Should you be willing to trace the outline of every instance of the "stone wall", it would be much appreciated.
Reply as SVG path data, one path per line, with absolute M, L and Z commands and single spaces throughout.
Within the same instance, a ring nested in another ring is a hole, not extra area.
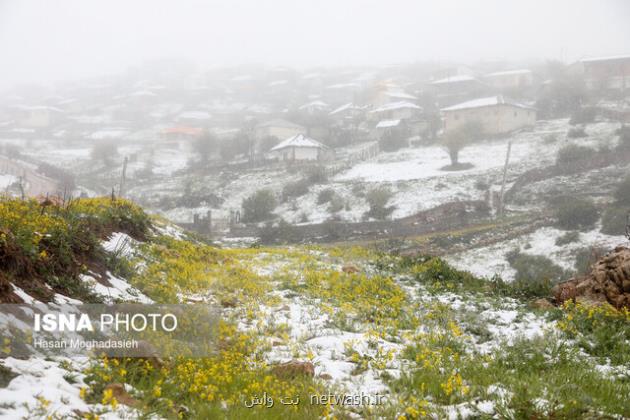
M 381 238 L 414 236 L 437 231 L 449 230 L 465 226 L 485 218 L 489 216 L 489 209 L 485 201 L 477 200 L 473 201 L 462 201 L 447 203 L 402 219 L 378 221 L 354 222 L 342 222 L 332 221 L 319 224 L 313 224 L 297 226 L 291 226 L 291 236 L 295 242 L 325 242 L 341 240 L 377 239 Z M 233 227 L 229 233 L 228 237 L 260 237 L 262 228 L 254 225 L 239 225 Z

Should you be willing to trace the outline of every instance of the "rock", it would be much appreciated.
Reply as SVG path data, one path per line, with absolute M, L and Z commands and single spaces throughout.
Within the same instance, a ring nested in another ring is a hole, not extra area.
M 353 273 L 357 273 L 360 271 L 359 268 L 354 265 L 346 265 L 342 267 L 342 271 L 345 273 L 351 274 Z
M 556 304 L 561 304 L 569 300 L 584 302 L 598 303 L 607 302 L 618 309 L 625 308 L 630 308 L 630 248 L 619 246 L 592 265 L 592 272 L 588 276 L 577 277 L 556 285 L 552 290 Z
M 539 309 L 550 309 L 555 307 L 553 305 L 548 299 L 542 298 L 535 300 L 532 304 L 533 307 Z
M 304 362 L 293 360 L 288 362 L 276 365 L 272 369 L 272 373 L 281 378 L 290 379 L 295 378 L 301 376 L 313 377 L 315 369 L 313 363 L 309 362 Z
M 238 305 L 238 301 L 233 297 L 229 297 L 221 299 L 220 304 L 223 308 L 233 308 L 237 306 Z
M 138 405 L 139 401 L 130 396 L 127 392 L 122 384 L 118 383 L 111 383 L 106 386 L 105 390 L 112 390 L 112 395 L 117 401 L 117 402 L 128 406 L 133 407 Z
M 319 379 L 320 378 L 324 380 L 331 380 L 333 379 L 331 375 L 327 373 L 323 373 L 319 375 Z

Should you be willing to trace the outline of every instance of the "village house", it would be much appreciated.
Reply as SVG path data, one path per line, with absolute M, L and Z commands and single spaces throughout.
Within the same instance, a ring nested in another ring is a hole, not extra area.
M 630 55 L 620 56 L 603 57 L 583 59 L 571 66 L 583 75 L 585 86 L 590 90 L 609 90 L 624 91 L 630 89 Z
M 490 73 L 483 76 L 483 81 L 493 88 L 499 90 L 516 90 L 530 88 L 533 84 L 533 74 L 530 70 L 524 69 L 519 70 L 503 71 Z
M 379 86 L 369 99 L 370 104 L 377 107 L 385 105 L 392 102 L 408 101 L 414 103 L 419 99 L 417 97 L 406 92 L 399 87 L 391 84 L 388 84 L 383 86 Z
M 192 141 L 198 138 L 203 134 L 203 128 L 181 125 L 177 125 L 179 126 L 175 126 L 164 128 L 161 132 L 161 137 L 166 141 L 173 141 L 175 142 L 184 140 L 185 141 Z
M 329 117 L 337 123 L 341 125 L 354 124 L 360 121 L 364 118 L 365 112 L 365 107 L 357 105 L 351 102 L 349 102 L 337 108 L 329 113 Z
M 177 122 L 181 124 L 195 126 L 199 127 L 203 127 L 207 126 L 211 118 L 211 116 L 208 112 L 200 110 L 193 111 L 185 111 L 181 113 L 175 118 Z
M 377 123 L 374 133 L 373 137 L 380 140 L 388 136 L 394 136 L 407 137 L 408 133 L 408 128 L 405 120 L 396 119 L 398 120 L 384 120 Z
M 476 99 L 445 108 L 441 109 L 443 117 L 443 128 L 445 132 L 451 131 L 468 122 L 476 121 L 482 124 L 485 134 L 501 134 L 513 131 L 522 128 L 534 125 L 536 120 L 536 109 L 504 98 L 502 94 L 491 97 Z
M 379 121 L 386 120 L 406 120 L 419 118 L 422 114 L 422 108 L 416 104 L 406 101 L 399 101 L 386 104 L 373 110 L 369 113 L 371 117 L 370 119 Z
M 16 114 L 15 118 L 19 127 L 39 129 L 50 127 L 59 121 L 63 113 L 61 109 L 49 106 L 16 106 L 14 109 Z
M 275 137 L 279 139 L 288 138 L 301 133 L 306 132 L 306 128 L 298 124 L 282 119 L 276 119 L 258 124 L 254 129 L 254 136 L 256 140 L 261 140 L 270 137 Z
M 316 114 L 325 112 L 329 110 L 330 108 L 328 104 L 320 100 L 314 100 L 299 107 L 298 110 L 305 112 L 309 114 Z
M 347 83 L 340 83 L 327 86 L 324 89 L 323 94 L 326 101 L 334 105 L 341 103 L 351 102 L 356 100 L 356 97 L 361 88 L 361 87 L 358 83 L 351 82 Z
M 276 159 L 284 161 L 310 161 L 329 160 L 333 155 L 333 151 L 327 146 L 303 134 L 297 134 L 283 141 L 271 148 L 267 155 L 270 159 Z
M 435 95 L 440 105 L 451 105 L 466 99 L 482 95 L 488 91 L 489 87 L 471 75 L 462 75 L 451 76 L 430 82 L 426 89 Z

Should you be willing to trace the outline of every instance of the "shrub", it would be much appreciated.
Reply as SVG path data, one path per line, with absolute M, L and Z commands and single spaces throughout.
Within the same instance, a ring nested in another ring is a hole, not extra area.
M 355 183 L 357 184 L 353 184 L 351 190 L 353 195 L 359 198 L 365 197 L 366 193 L 365 189 L 365 185 L 361 183 Z
M 102 161 L 106 164 L 109 164 L 113 158 L 117 156 L 118 153 L 116 143 L 109 141 L 105 141 L 103 142 L 99 142 L 94 145 L 92 149 L 91 154 L 92 159 L 98 161 Z
M 589 159 L 595 151 L 588 147 L 576 145 L 568 145 L 563 147 L 558 151 L 556 161 L 557 165 L 568 165 L 578 161 Z
M 628 176 L 618 185 L 614 193 L 614 197 L 619 205 L 623 205 L 630 206 L 630 176 Z
M 243 209 L 243 221 L 247 223 L 253 222 L 254 223 L 266 220 L 272 217 L 272 212 L 275 208 L 277 204 L 275 197 L 272 191 L 267 189 L 259 190 L 244 200 L 242 205 Z
M 344 201 L 341 196 L 335 194 L 329 203 L 329 207 L 328 208 L 329 212 L 333 213 L 337 213 L 345 208 L 345 204 Z
M 552 134 L 549 134 L 544 136 L 543 141 L 544 144 L 551 144 L 556 143 L 558 139 L 556 135 Z
M 393 130 L 385 133 L 382 136 L 379 140 L 379 145 L 382 150 L 387 152 L 390 151 L 395 151 L 408 146 L 408 143 L 406 130 Z
M 71 297 L 79 297 L 91 300 L 95 298 L 78 276 L 88 270 L 85 264 L 103 262 L 103 252 L 99 241 L 116 231 L 127 233 L 136 239 L 145 240 L 150 226 L 149 217 L 136 205 L 126 200 L 106 198 L 75 199 L 64 203 L 56 204 L 50 200 L 40 203 L 35 200 L 0 199 L 0 273 L 7 276 L 17 285 L 38 298 L 46 300 L 53 290 Z M 44 282 L 53 289 L 43 287 Z
M 312 184 L 320 184 L 328 182 L 328 175 L 325 167 L 321 166 L 311 166 L 306 169 L 305 174 L 305 178 Z
M 630 151 L 630 126 L 623 126 L 618 129 L 619 139 L 617 148 L 621 151 Z
M 370 207 L 369 211 L 367 212 L 367 216 L 379 219 L 385 219 L 395 208 L 387 205 L 392 196 L 392 192 L 386 187 L 377 187 L 368 191 L 366 195 L 366 199 Z
M 587 137 L 587 135 L 585 129 L 581 127 L 575 127 L 568 130 L 567 137 L 570 138 L 580 138 Z
M 567 232 L 561 236 L 556 239 L 555 243 L 557 246 L 561 246 L 570 243 L 579 241 L 580 233 L 577 231 L 569 231 L 571 232 Z
M 586 124 L 594 122 L 597 113 L 596 108 L 592 107 L 586 107 L 575 110 L 571 117 L 569 122 L 571 125 L 582 124 Z
M 5 144 L 3 147 L 4 154 L 10 158 L 18 159 L 22 157 L 21 151 L 22 149 L 18 146 L 14 144 Z
M 612 235 L 623 235 L 625 232 L 626 226 L 629 222 L 628 218 L 630 214 L 630 210 L 622 208 L 616 207 L 608 207 L 605 211 L 602 217 L 602 225 L 601 232 L 605 234 Z
M 567 197 L 559 200 L 556 204 L 555 211 L 559 227 L 568 230 L 582 230 L 592 228 L 598 218 L 598 210 L 594 203 L 589 199 L 574 197 Z
M 490 188 L 489 183 L 483 180 L 479 179 L 475 181 L 474 187 L 478 190 L 484 191 L 489 189 Z
M 331 201 L 335 195 L 335 191 L 330 188 L 329 188 L 321 190 L 318 194 L 317 201 L 318 204 L 322 204 L 327 203 Z
M 291 198 L 299 197 L 308 193 L 309 188 L 312 184 L 308 179 L 304 178 L 297 181 L 289 183 L 284 186 L 282 192 L 282 196 L 284 202 Z
M 545 256 L 524 254 L 517 251 L 507 257 L 508 261 L 512 267 L 517 271 L 512 286 L 519 290 L 521 294 L 529 297 L 544 296 L 548 296 L 553 285 L 563 280 L 566 274 L 562 268 Z

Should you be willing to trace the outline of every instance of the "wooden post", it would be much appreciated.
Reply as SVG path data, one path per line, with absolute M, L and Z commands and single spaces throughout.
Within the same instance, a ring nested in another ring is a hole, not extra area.
M 128 161 L 128 157 L 126 155 L 123 162 L 123 165 L 120 183 L 119 190 L 119 194 L 118 194 L 120 198 L 123 198 L 124 190 L 124 186 Z
M 503 218 L 504 203 L 505 183 L 506 185 L 507 170 L 509 162 L 510 155 L 512 143 L 513 142 L 509 141 L 506 156 L 505 163 L 503 171 L 503 175 L 500 193 L 499 200 L 498 216 Z
M 23 181 L 24 183 L 24 179 L 21 175 L 19 178 L 18 184 L 20 191 L 21 195 L 21 199 L 24 200 L 25 198 L 25 191 Z

